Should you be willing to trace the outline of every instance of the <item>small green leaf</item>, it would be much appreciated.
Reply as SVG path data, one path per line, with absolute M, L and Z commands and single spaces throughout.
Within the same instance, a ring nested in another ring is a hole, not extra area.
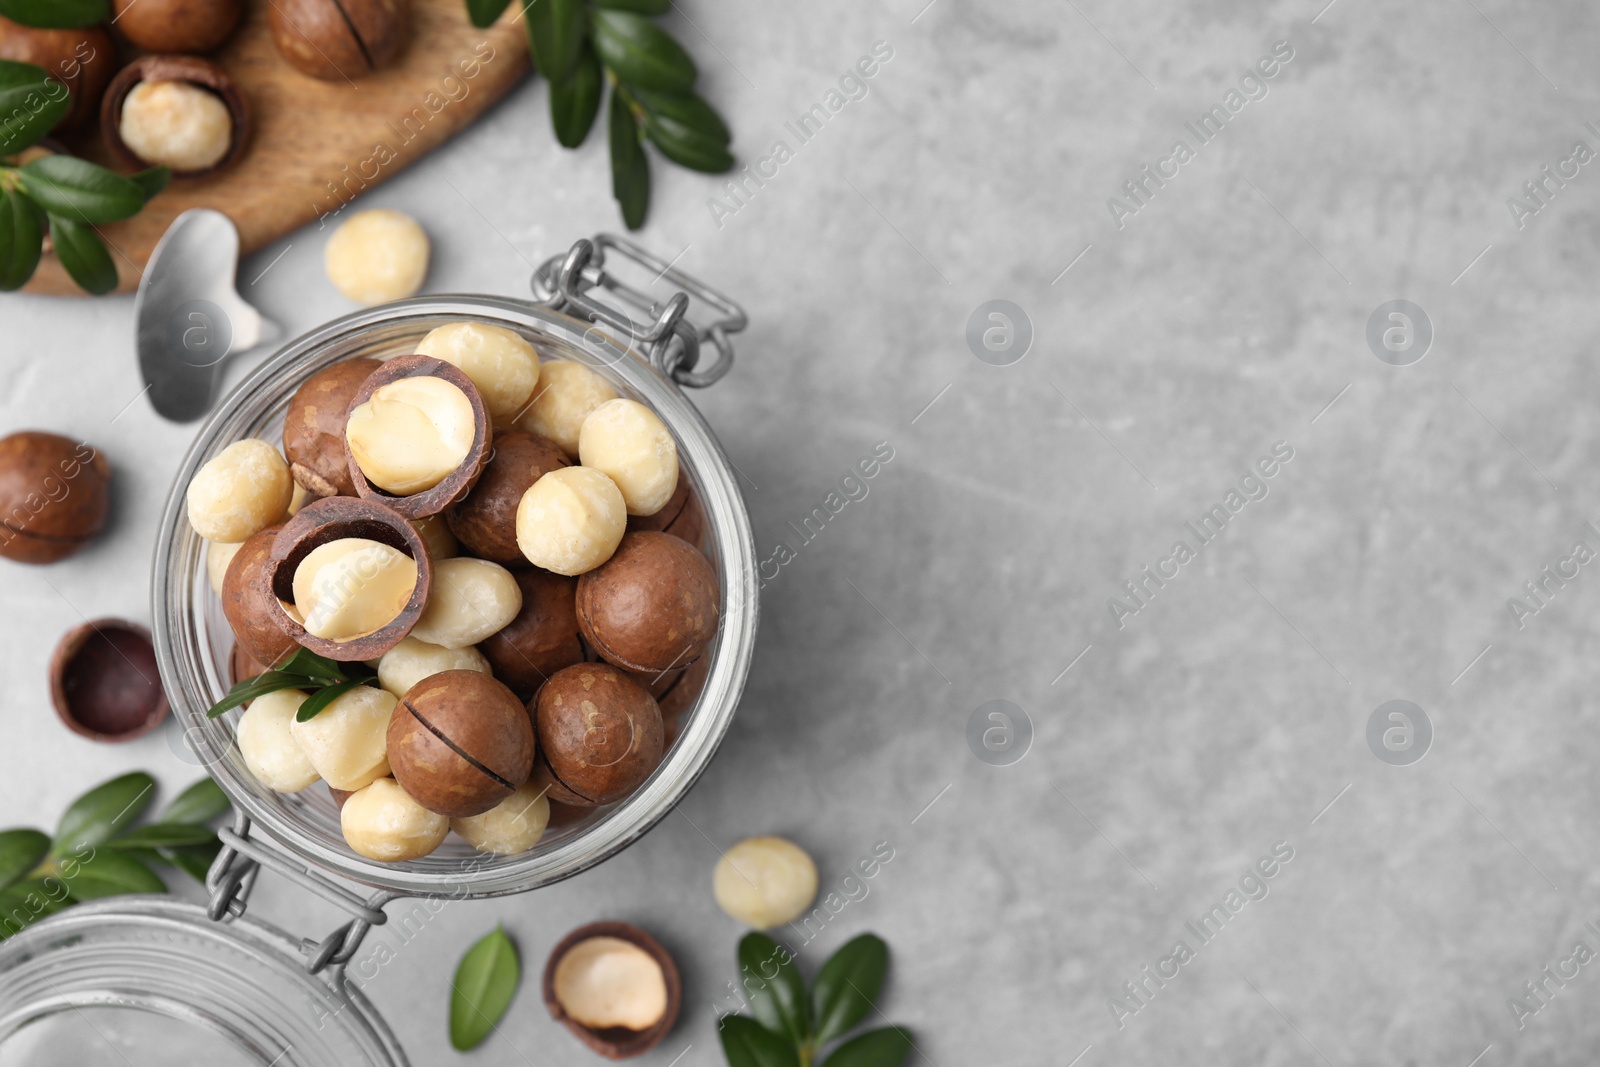
M 627 11 L 598 10 L 593 13 L 593 30 L 596 47 L 604 64 L 626 83 L 643 88 L 667 92 L 688 92 L 692 87 L 698 74 L 693 61 L 677 41 L 647 18 Z
M 593 0 L 593 5 L 598 8 L 633 12 L 643 15 L 663 15 L 670 11 L 672 6 L 672 0 Z
M 52 847 L 52 855 L 62 856 L 86 846 L 94 847 L 108 840 L 124 827 L 137 820 L 153 798 L 155 782 L 147 773 L 133 772 L 105 782 L 82 795 L 71 804 L 61 817 Z
M 359 665 L 341 663 L 316 654 L 303 647 L 298 647 L 287 658 L 272 668 L 278 672 L 303 675 L 327 683 L 344 680 L 355 675 L 354 668 L 366 673 L 372 673 Z
M 146 202 L 164 190 L 170 181 L 171 173 L 170 169 L 166 167 L 152 167 L 129 176 L 129 180 L 139 187 L 143 192 Z
M 719 1021 L 719 1035 L 729 1067 L 798 1067 L 799 1061 L 796 1048 L 751 1018 L 740 1015 L 727 1015 Z
M 707 173 L 721 173 L 730 169 L 735 163 L 724 142 L 708 136 L 667 116 L 650 114 L 646 120 L 646 132 L 650 139 L 667 158 L 690 169 Z
M 510 0 L 465 0 L 470 20 L 476 28 L 487 28 L 497 20 L 509 5 Z
M 471 946 L 461 961 L 453 978 L 450 1012 L 450 1040 L 455 1050 L 464 1052 L 477 1047 L 488 1037 L 511 1003 L 520 979 L 520 961 L 515 946 L 500 927 Z
M 70 94 L 66 87 L 42 68 L 33 65 L 0 59 L 0 156 L 15 155 L 36 142 L 53 128 L 70 107 Z
M 0 890 L 23 878 L 43 861 L 48 854 L 50 846 L 50 837 L 38 830 L 22 828 L 0 832 Z
M 57 878 L 39 878 L 18 882 L 0 891 L 0 941 L 5 939 L 35 923 L 66 908 L 72 903 L 65 884 Z
M 585 32 L 585 10 L 582 0 L 522 0 L 525 26 L 537 71 L 553 83 L 563 81 L 569 74 L 577 61 Z
M 41 256 L 45 221 L 43 213 L 32 200 L 19 190 L 0 190 L 0 291 L 13 291 L 21 287 L 32 277 Z
M 165 883 L 141 860 L 129 854 L 100 847 L 87 861 L 80 864 L 63 863 L 63 878 L 72 896 L 79 901 L 90 901 L 118 895 L 141 893 L 163 893 L 167 891 Z M 75 866 L 76 870 L 68 878 L 67 870 Z
M 118 282 L 117 270 L 104 244 L 91 226 L 52 213 L 49 217 L 53 246 L 59 260 L 77 284 L 91 294 L 100 295 L 114 290 Z
M 105 843 L 105 848 L 121 851 L 144 849 L 172 848 L 205 845 L 217 839 L 215 833 L 205 826 L 179 823 L 153 823 L 133 830 L 122 836 Z
M 609 113 L 609 140 L 613 181 L 613 193 L 621 208 L 625 223 L 630 230 L 642 228 L 648 212 L 650 185 L 648 160 L 640 144 L 638 129 L 631 109 L 621 91 L 613 91 Z
M 183 871 L 202 884 L 205 883 L 208 873 L 222 847 L 220 840 L 213 839 L 212 843 L 173 849 L 160 849 L 159 854 L 161 860 Z
M 693 93 L 666 93 L 631 87 L 630 94 L 652 116 L 669 118 L 725 145 L 731 141 L 731 134 L 721 117 L 704 99 Z
M 317 680 L 298 674 L 291 674 L 279 671 L 267 671 L 262 674 L 238 683 L 231 688 L 227 696 L 209 709 L 208 717 L 215 718 L 233 709 L 265 695 L 287 689 L 314 689 L 320 684 Z
M 143 207 L 146 199 L 145 188 L 138 183 L 74 156 L 55 154 L 35 160 L 20 170 L 24 190 L 49 214 L 65 217 L 77 223 L 97 224 L 121 220 L 133 216 Z
M 311 720 L 323 711 L 337 698 L 354 689 L 368 684 L 371 679 L 353 679 L 322 688 L 303 701 L 296 712 L 296 721 L 304 723 Z
M 823 1061 L 822 1067 L 901 1067 L 913 1046 L 909 1032 L 900 1027 L 890 1027 L 866 1032 L 841 1045 Z
M 551 84 L 550 97 L 553 126 L 559 143 L 568 148 L 577 148 L 587 138 L 598 111 L 603 85 L 603 75 L 598 59 L 591 48 L 585 45 L 573 69 L 565 79 Z
M 810 1035 L 805 985 L 789 950 L 761 932 L 750 932 L 739 943 L 737 955 L 743 976 L 743 986 L 749 997 L 751 1009 L 761 1024 L 798 1046 Z
M 216 782 L 208 777 L 198 781 L 179 794 L 162 812 L 159 817 L 160 822 L 170 824 L 176 823 L 202 825 L 208 824 L 230 810 L 231 803 Z
M 821 1045 L 847 1032 L 861 1022 L 871 1009 L 881 987 L 888 967 L 888 948 L 883 940 L 871 934 L 862 934 L 844 945 L 826 962 L 816 976 L 812 989 L 812 1016 L 815 1022 L 817 1043 Z
M 0 16 L 30 27 L 53 29 L 64 29 L 88 27 L 106 21 L 110 16 L 108 0 L 0 0 Z

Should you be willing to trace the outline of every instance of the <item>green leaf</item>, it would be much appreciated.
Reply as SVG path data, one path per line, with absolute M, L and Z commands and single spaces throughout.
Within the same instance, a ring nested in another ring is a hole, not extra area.
M 602 61 L 625 82 L 642 88 L 670 92 L 688 92 L 692 87 L 698 74 L 693 61 L 676 40 L 644 16 L 624 11 L 596 10 L 593 14 L 594 40 Z
M 477 1047 L 488 1037 L 511 1003 L 520 979 L 520 961 L 515 946 L 502 929 L 498 927 L 471 947 L 463 957 L 455 973 L 450 1009 L 450 1040 L 455 1050 L 464 1052 Z
M 289 657 L 272 668 L 278 672 L 301 675 L 327 683 L 344 680 L 357 674 L 353 669 L 359 666 L 355 664 L 343 664 L 314 653 L 304 647 L 297 647 Z M 360 671 L 371 672 L 361 666 Z
M 155 781 L 145 772 L 132 772 L 100 784 L 75 800 L 60 818 L 51 852 L 57 857 L 85 847 L 96 846 L 108 840 L 124 827 L 136 821 L 153 799 Z
M 724 142 L 708 136 L 670 117 L 650 114 L 646 120 L 646 132 L 652 142 L 671 160 L 690 169 L 707 173 L 723 173 L 735 164 Z
M 105 21 L 110 17 L 109 0 L 0 0 L 0 16 L 30 27 L 56 29 L 88 27 Z
M 653 117 L 657 116 L 671 119 L 726 146 L 731 140 L 731 134 L 721 117 L 704 99 L 693 93 L 666 93 L 631 87 L 630 94 Z
M 822 1067 L 901 1067 L 913 1046 L 909 1032 L 900 1027 L 890 1027 L 863 1033 L 840 1046 L 823 1061 Z
M 268 670 L 262 674 L 238 683 L 231 688 L 227 696 L 209 709 L 208 717 L 215 718 L 233 709 L 265 695 L 287 689 L 314 689 L 323 683 L 303 675 Z
M 216 782 L 208 777 L 196 782 L 181 793 L 164 809 L 159 817 L 160 822 L 170 824 L 185 824 L 206 825 L 231 810 L 231 803 Z
M 114 290 L 118 282 L 117 271 L 104 244 L 91 226 L 52 213 L 49 217 L 51 235 L 57 257 L 76 283 L 86 291 L 97 296 Z
M 812 1012 L 816 1027 L 816 1041 L 820 1045 L 849 1031 L 868 1014 L 881 988 L 888 967 L 888 948 L 883 940 L 871 934 L 863 934 L 844 945 L 826 962 L 816 976 L 812 989 Z
M 719 1020 L 719 1035 L 729 1067 L 798 1067 L 799 1061 L 796 1049 L 782 1038 L 765 1028 L 753 1019 L 742 1015 L 728 1015 Z
M 49 852 L 51 838 L 38 830 L 22 828 L 0 832 L 0 890 L 23 878 L 43 861 Z
M 569 75 L 577 61 L 585 32 L 585 10 L 582 0 L 522 0 L 525 26 L 537 70 L 553 83 L 562 81 Z
M 72 902 L 62 881 L 54 878 L 40 878 L 18 882 L 0 891 L 0 941 L 68 907 Z
M 613 91 L 609 113 L 609 140 L 613 180 L 613 193 L 621 208 L 625 223 L 630 230 L 637 230 L 644 224 L 648 211 L 650 189 L 648 160 L 640 144 L 638 129 L 631 109 L 621 91 Z
M 487 28 L 497 20 L 509 5 L 510 0 L 465 0 L 470 20 L 476 28 Z
M 810 1035 L 805 985 L 788 949 L 763 933 L 751 931 L 739 942 L 737 956 L 753 1013 L 761 1024 L 798 1046 Z
M 170 181 L 171 173 L 170 169 L 166 167 L 152 167 L 129 176 L 129 180 L 139 187 L 143 192 L 146 202 L 165 189 Z
M 644 15 L 663 15 L 670 11 L 672 6 L 672 0 L 593 0 L 593 5 L 598 8 L 633 12 Z
M 32 200 L 19 190 L 8 191 L 0 190 L 0 291 L 14 291 L 26 283 L 35 271 L 41 255 L 45 221 L 43 213 Z
M 183 871 L 202 884 L 205 883 L 208 873 L 222 847 L 220 840 L 213 839 L 211 843 L 204 845 L 188 846 L 183 848 L 158 850 L 161 860 Z
M 586 139 L 598 112 L 604 78 L 598 59 L 591 48 L 586 45 L 572 70 L 564 80 L 551 83 L 550 99 L 553 126 L 559 143 L 568 148 L 577 148 Z
M 105 843 L 105 848 L 121 851 L 144 849 L 154 849 L 204 845 L 216 839 L 215 833 L 205 826 L 179 823 L 156 823 L 135 829 L 124 835 Z
M 296 721 L 303 723 L 313 719 L 340 696 L 354 689 L 368 684 L 371 679 L 352 679 L 320 689 L 302 702 L 296 713 Z
M 80 901 L 89 901 L 113 896 L 140 893 L 165 893 L 168 887 L 144 862 L 130 854 L 101 848 L 89 859 L 81 864 L 63 863 L 63 878 L 74 898 Z M 76 870 L 68 878 L 68 871 L 75 866 Z
M 133 216 L 143 207 L 146 197 L 144 186 L 104 168 L 72 156 L 57 154 L 39 158 L 21 169 L 20 174 L 24 189 L 48 214 L 65 217 L 77 223 L 97 224 L 121 220 Z
M 14 155 L 38 141 L 57 123 L 70 107 L 70 94 L 62 84 L 42 68 L 33 65 L 0 59 L 0 156 Z

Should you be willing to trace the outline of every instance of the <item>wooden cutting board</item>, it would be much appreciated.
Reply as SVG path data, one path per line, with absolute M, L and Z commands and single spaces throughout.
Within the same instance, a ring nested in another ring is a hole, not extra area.
M 516 4 L 506 18 L 485 31 L 470 24 L 462 0 L 412 0 L 412 25 L 406 49 L 389 68 L 354 81 L 323 82 L 302 74 L 281 58 L 272 42 L 267 17 L 269 0 L 249 0 L 244 25 L 213 58 L 228 69 L 252 104 L 256 129 L 248 152 L 236 167 L 212 178 L 174 182 L 132 219 L 98 227 L 118 265 L 120 292 L 135 291 L 150 253 L 173 219 L 190 208 L 207 207 L 225 212 L 238 226 L 244 252 L 251 252 L 306 224 L 338 210 L 363 191 L 382 183 L 457 133 L 499 100 L 526 75 L 531 64 Z M 53 255 L 45 255 L 26 292 L 84 296 Z M 96 126 L 71 144 L 72 151 L 103 165 L 113 166 Z

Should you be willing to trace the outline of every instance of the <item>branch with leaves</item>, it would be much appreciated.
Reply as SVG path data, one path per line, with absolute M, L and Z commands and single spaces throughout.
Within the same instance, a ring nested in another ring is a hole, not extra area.
M 607 123 L 614 194 L 628 229 L 639 229 L 646 220 L 650 196 L 650 168 L 646 140 L 675 164 L 706 173 L 723 173 L 733 166 L 728 128 L 713 108 L 693 91 L 698 69 L 684 48 L 649 17 L 668 13 L 673 0 L 519 0 L 535 68 L 549 80 L 552 122 L 557 139 L 567 149 L 584 144 L 597 117 L 606 86 L 611 89 Z M 512 0 L 465 0 L 473 25 L 486 28 L 502 15 Z
M 377 687 L 377 674 L 363 664 L 338 662 L 315 654 L 304 648 L 299 648 L 278 665 L 258 675 L 235 684 L 224 699 L 208 709 L 208 717 L 213 718 L 270 693 L 291 689 L 301 690 L 308 694 L 296 713 L 297 722 L 305 722 L 317 716 L 341 695 L 363 685 Z
M 230 803 L 215 782 L 207 777 L 184 791 L 152 822 L 135 827 L 156 793 L 154 779 L 142 772 L 133 772 L 105 782 L 77 798 L 63 814 L 53 836 L 29 827 L 0 831 L 0 941 L 76 903 L 133 893 L 166 893 L 168 887 L 153 867 L 174 866 L 202 883 L 222 844 L 209 825 L 229 811 Z
M 810 1067 L 817 1061 L 824 1067 L 900 1067 L 913 1047 L 909 1031 L 894 1026 L 866 1031 L 835 1046 L 821 1062 L 816 1059 L 826 1047 L 854 1030 L 873 1010 L 888 968 L 888 945 L 872 933 L 853 938 L 824 963 L 808 991 L 791 952 L 763 933 L 751 932 L 740 941 L 737 954 L 753 1017 L 737 1014 L 725 1016 L 720 1023 L 721 1042 L 730 1067 Z

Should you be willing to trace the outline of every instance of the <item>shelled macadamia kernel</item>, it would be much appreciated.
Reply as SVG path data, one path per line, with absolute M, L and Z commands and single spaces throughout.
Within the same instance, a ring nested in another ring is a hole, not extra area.
M 451 820 L 451 829 L 480 851 L 496 854 L 516 854 L 533 848 L 543 836 L 549 822 L 550 808 L 544 789 L 529 781 L 493 808 L 482 814 Z
M 237 742 L 246 766 L 261 784 L 279 793 L 296 793 L 317 782 L 321 778 L 293 735 L 292 728 L 296 713 L 308 694 L 295 688 L 266 694 L 251 701 L 236 725 Z
M 818 874 L 814 861 L 803 849 L 784 838 L 773 836 L 758 836 L 741 841 L 728 849 L 714 869 L 714 892 L 718 903 L 727 914 L 737 921 L 758 930 L 770 929 L 793 921 L 805 912 L 815 899 L 818 887 Z
M 411 521 L 425 543 L 428 556 L 435 561 L 453 558 L 460 554 L 459 543 L 443 516 L 437 515 Z
M 325 270 L 331 282 L 351 301 L 365 305 L 381 304 L 411 296 L 420 289 L 428 271 L 431 245 L 426 233 L 416 221 L 403 213 L 389 209 L 374 209 L 357 213 L 340 225 L 325 245 Z
M 345 800 L 341 810 L 341 827 L 347 844 L 360 855 L 382 862 L 399 862 L 422 858 L 436 850 L 448 834 L 450 827 L 448 818 L 429 811 L 414 800 L 391 778 L 383 777 L 356 791 Z
M 465 461 L 474 444 L 476 424 L 471 401 L 460 387 L 441 378 L 421 375 L 400 379 L 378 387 L 369 399 L 350 412 L 345 431 L 351 454 L 365 477 L 378 488 L 401 497 L 434 488 Z
M 389 774 L 386 737 L 389 721 L 397 701 L 393 693 L 365 686 L 359 686 L 339 696 L 316 716 L 305 722 L 293 722 L 292 733 L 308 760 L 330 787 L 353 792 Z
M 228 153 L 233 143 L 235 122 L 224 100 L 200 86 L 182 81 L 141 81 L 129 91 L 122 105 L 118 128 L 122 141 L 137 157 L 152 166 L 165 166 L 179 172 L 204 171 L 218 164 Z
M 206 564 L 209 583 L 214 592 L 220 597 L 223 590 L 223 584 L 229 565 L 244 543 L 208 542 L 206 549 Z
M 389 624 L 403 612 L 415 590 L 418 577 L 417 562 L 391 545 L 368 539 L 351 537 L 332 540 L 312 550 L 299 564 L 293 578 L 294 607 L 307 634 L 332 641 L 347 641 L 372 633 Z
M 459 322 L 437 327 L 416 345 L 416 353 L 446 361 L 460 368 L 472 381 L 482 395 L 489 414 L 497 420 L 514 417 L 527 406 L 539 381 L 540 363 L 533 346 L 520 335 L 507 328 L 474 322 Z
M 378 667 L 379 682 L 382 688 L 399 698 L 424 679 L 438 673 L 451 670 L 471 670 L 486 674 L 491 673 L 489 661 L 481 651 L 469 645 L 454 650 L 423 641 L 413 636 L 403 640 L 380 659 Z
M 516 524 L 518 545 L 529 562 L 556 573 L 570 576 L 582 574 L 603 564 L 612 556 L 626 531 L 627 509 L 621 492 L 608 475 L 590 468 L 575 465 L 546 473 L 524 495 L 518 507 Z
M 568 360 L 553 360 L 542 364 L 539 383 L 527 408 L 516 420 L 517 427 L 553 440 L 573 459 L 578 458 L 580 433 L 584 421 L 594 409 L 619 395 L 601 376 L 579 362 Z
M 485 639 L 511 622 L 520 611 L 522 600 L 521 590 L 511 573 L 496 563 L 466 557 L 438 561 L 434 566 L 432 591 L 427 607 L 411 633 L 410 637 L 450 649 L 460 649 Z
M 605 473 L 618 485 L 630 515 L 648 516 L 660 511 L 675 492 L 679 475 L 676 444 L 663 422 L 645 405 L 627 398 L 617 398 L 600 405 L 584 420 L 579 436 L 579 457 L 582 465 Z
M 273 445 L 258 439 L 245 439 L 232 444 L 200 468 L 187 489 L 187 511 L 191 526 L 204 540 L 240 544 L 259 531 L 284 520 L 293 494 L 293 483 L 286 461 Z

